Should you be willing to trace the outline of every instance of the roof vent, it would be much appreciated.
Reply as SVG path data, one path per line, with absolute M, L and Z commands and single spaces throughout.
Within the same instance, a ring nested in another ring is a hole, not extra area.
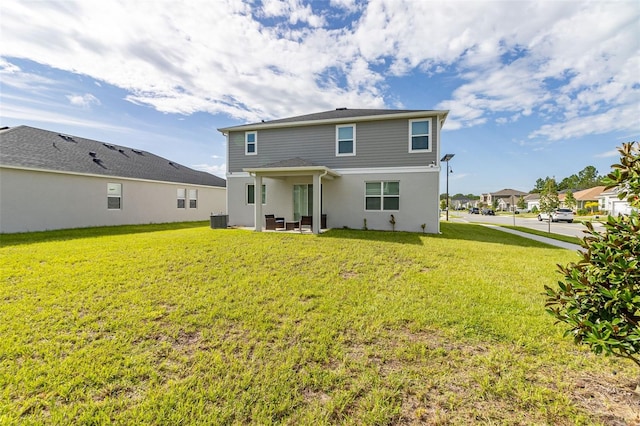
M 93 161 L 96 163 L 100 164 L 102 160 L 101 160 L 98 158 L 93 158 Z
M 76 142 L 75 141 L 72 136 L 67 135 L 63 134 L 58 134 L 58 136 L 62 138 L 64 140 L 72 142 Z
M 95 153 L 97 152 L 90 151 L 89 154 L 90 156 L 95 158 L 97 154 Z
M 336 108 L 336 111 L 340 111 L 347 110 L 347 109 L 346 107 L 342 107 L 340 108 Z
M 117 150 L 121 153 L 122 153 L 126 152 L 122 149 L 119 149 Z
M 132 149 L 132 153 L 133 152 L 139 155 L 143 155 L 143 152 L 139 150 L 135 149 Z
M 178 168 L 178 165 L 175 163 L 171 161 L 169 161 L 169 165 L 173 167 Z
M 112 145 L 105 143 L 103 143 L 104 146 L 112 150 L 115 150 L 115 147 Z

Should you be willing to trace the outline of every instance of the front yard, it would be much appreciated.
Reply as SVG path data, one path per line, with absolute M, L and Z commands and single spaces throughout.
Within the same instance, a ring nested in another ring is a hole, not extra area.
M 640 400 L 634 390 L 640 374 L 630 362 L 594 356 L 575 346 L 544 310 L 543 286 L 559 280 L 554 264 L 576 260 L 577 254 L 478 225 L 442 223 L 443 235 L 344 230 L 333 230 L 319 236 L 211 229 L 206 225 L 162 225 L 0 236 L 0 424 L 363 424 L 554 424 L 622 424 L 640 420 Z

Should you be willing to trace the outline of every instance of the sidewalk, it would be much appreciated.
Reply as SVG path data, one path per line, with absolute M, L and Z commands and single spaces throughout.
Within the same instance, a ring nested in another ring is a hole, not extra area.
M 566 249 L 575 251 L 584 249 L 579 245 L 565 242 L 554 239 L 541 236 L 529 233 L 519 231 L 494 225 L 486 224 L 482 224 L 485 226 L 505 232 L 506 232 L 541 242 L 550 245 Z

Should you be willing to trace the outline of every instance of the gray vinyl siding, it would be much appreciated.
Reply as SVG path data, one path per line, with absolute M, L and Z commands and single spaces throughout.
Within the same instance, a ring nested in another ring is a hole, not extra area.
M 402 119 L 359 122 L 353 121 L 356 126 L 356 156 L 336 156 L 336 128 L 334 124 L 261 130 L 257 131 L 257 155 L 245 155 L 245 132 L 229 132 L 229 172 L 240 172 L 243 168 L 260 166 L 292 158 L 298 157 L 316 164 L 335 169 L 356 168 L 425 166 L 438 161 L 438 116 L 424 118 L 431 118 L 431 152 L 409 153 L 409 119 Z

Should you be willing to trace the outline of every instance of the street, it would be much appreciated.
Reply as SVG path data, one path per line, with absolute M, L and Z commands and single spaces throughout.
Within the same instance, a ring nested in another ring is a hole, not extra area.
M 500 225 L 513 225 L 532 229 L 544 232 L 548 232 L 549 226 L 548 221 L 539 221 L 534 217 L 522 217 L 519 215 L 498 215 L 494 216 L 477 214 L 470 214 L 465 211 L 451 211 L 449 214 L 449 220 L 453 222 L 486 223 Z M 576 222 L 571 223 L 561 222 L 551 222 L 551 233 L 559 234 L 569 236 L 574 236 L 580 238 L 584 237 L 586 228 L 583 224 Z M 594 222 L 595 230 L 602 226 L 598 223 Z M 445 220 L 443 215 L 441 220 Z

